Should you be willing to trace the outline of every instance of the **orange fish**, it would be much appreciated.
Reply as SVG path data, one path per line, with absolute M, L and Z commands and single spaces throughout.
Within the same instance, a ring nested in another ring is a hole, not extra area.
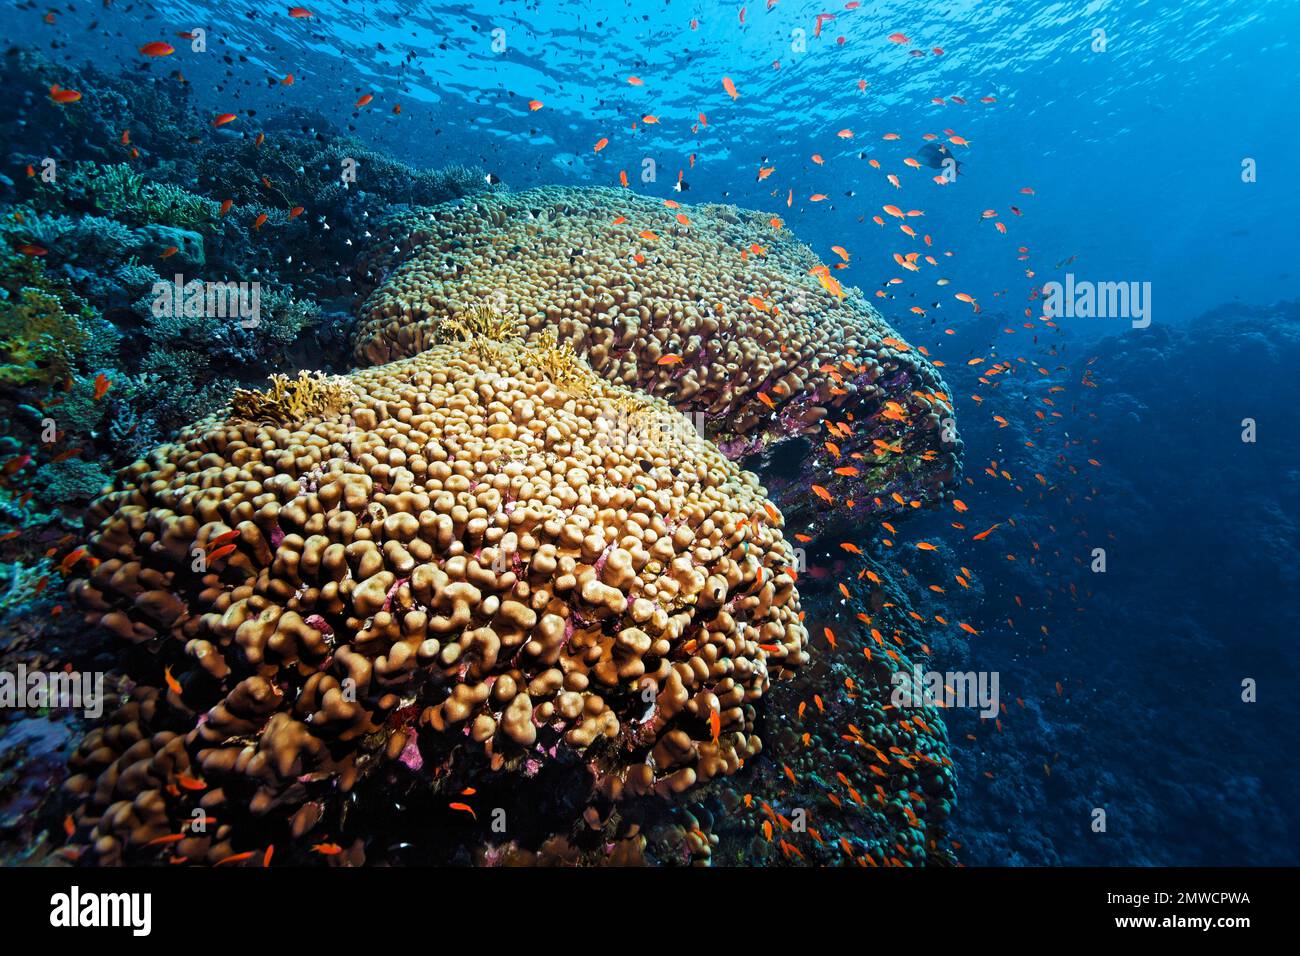
M 94 384 L 93 398 L 96 402 L 104 396 L 111 386 L 111 382 L 105 374 L 101 372 L 95 377 Z
M 260 227 L 267 221 L 268 217 L 266 213 L 260 213 L 251 226 L 254 231 L 260 230 Z
M 474 810 L 467 804 L 459 802 L 454 802 L 449 804 L 449 808 L 455 810 L 468 813 L 473 819 L 477 819 Z
M 182 773 L 178 775 L 177 781 L 184 789 L 192 791 L 202 790 L 207 788 L 207 784 L 202 780 Z
M 163 41 L 152 41 L 139 48 L 139 52 L 144 55 L 150 57 L 159 57 L 171 55 L 175 52 L 174 47 Z
M 722 82 L 724 89 L 733 100 L 737 100 L 739 95 L 734 83 L 729 76 L 724 76 Z
M 679 354 L 667 354 L 660 358 L 657 363 L 658 365 L 665 366 L 684 363 L 684 359 Z
M 358 108 L 364 107 L 373 101 L 373 94 L 369 93 L 366 93 L 359 98 L 354 105 Z
M 302 19 L 313 18 L 314 14 L 306 8 L 299 6 L 289 8 L 288 15 L 292 18 L 297 18 Z
M 530 111 L 537 111 L 543 108 L 544 104 L 542 101 L 534 99 L 529 101 L 528 106 Z
M 594 147 L 594 152 L 598 152 L 602 150 L 609 142 L 608 138 L 603 137 L 599 140 L 598 140 Z
M 213 126 L 218 127 L 234 122 L 238 118 L 236 113 L 225 113 L 224 114 L 220 114 L 214 119 Z
M 82 95 L 79 91 L 61 88 L 58 84 L 50 86 L 49 93 L 50 99 L 57 104 L 63 105 L 64 104 L 75 103 L 81 99 Z
M 226 199 L 220 204 L 219 216 L 224 217 L 230 210 L 233 204 L 233 199 Z
M 235 551 L 237 545 L 230 543 L 217 548 L 213 551 L 209 552 L 206 556 L 207 561 L 214 562 L 222 558 Z

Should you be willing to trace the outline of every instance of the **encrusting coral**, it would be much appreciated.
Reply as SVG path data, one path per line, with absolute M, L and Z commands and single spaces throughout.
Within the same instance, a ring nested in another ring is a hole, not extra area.
M 525 326 L 530 342 L 553 331 L 607 380 L 648 391 L 686 412 L 702 412 L 706 432 L 732 460 L 794 461 L 796 474 L 782 480 L 771 468 L 763 480 L 788 517 L 810 503 L 808 490 L 815 482 L 836 500 L 855 499 L 856 514 L 876 513 L 941 499 L 956 479 L 961 446 L 951 420 L 952 403 L 936 367 L 899 337 L 858 290 L 841 286 L 826 267 L 774 217 L 729 206 L 668 204 L 614 189 L 548 187 L 470 197 L 401 216 L 379 230 L 380 241 L 360 268 L 359 285 L 375 287 L 361 310 L 355 357 L 374 364 L 417 353 L 437 340 L 440 326 L 467 308 L 487 306 Z M 815 505 L 809 519 L 826 522 L 832 508 Z M 836 451 L 819 451 L 829 441 Z
M 302 407 L 273 424 L 234 415 L 204 420 L 126 471 L 90 509 L 89 560 L 69 590 L 88 618 L 134 646 L 133 699 L 77 749 L 66 789 L 76 801 L 74 842 L 88 862 L 218 862 L 273 844 L 348 846 L 346 859 L 358 863 L 387 803 L 348 821 L 351 802 L 440 787 L 457 778 L 476 788 L 562 770 L 566 784 L 549 777 L 546 800 L 576 788 L 575 811 L 622 855 L 645 842 L 612 804 L 671 796 L 736 771 L 760 750 L 756 707 L 771 683 L 805 664 L 807 640 L 782 521 L 757 484 L 661 400 L 638 396 L 587 371 L 575 389 L 577 358 L 526 345 L 501 328 L 494 339 L 466 316 L 457 337 L 417 356 L 350 374 L 347 404 L 315 415 Z M 507 828 L 500 847 L 519 838 Z

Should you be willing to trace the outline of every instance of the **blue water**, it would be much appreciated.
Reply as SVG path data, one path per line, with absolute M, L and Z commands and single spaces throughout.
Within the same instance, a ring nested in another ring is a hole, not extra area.
M 17 42 L 59 43 L 58 55 L 110 69 L 183 70 L 201 106 L 216 112 L 308 106 L 413 163 L 481 162 L 515 188 L 551 182 L 612 185 L 625 169 L 638 191 L 665 196 L 682 170 L 694 201 L 722 200 L 777 211 L 826 257 L 835 243 L 857 253 L 846 279 L 868 289 L 895 275 L 891 251 L 908 251 L 911 241 L 893 234 L 882 243 L 870 218 L 887 202 L 923 209 L 937 248 L 955 253 L 945 272 L 982 302 L 1001 290 L 1018 301 L 1031 285 L 1015 252 L 1025 245 L 1038 280 L 1057 277 L 1052 267 L 1074 255 L 1077 275 L 1097 281 L 1150 281 L 1156 320 L 1175 324 L 1225 301 L 1274 302 L 1297 287 L 1288 253 L 1300 207 L 1287 164 L 1296 140 L 1292 119 L 1300 88 L 1294 45 L 1300 7 L 1292 3 L 868 3 L 857 9 L 785 0 L 776 4 L 529 3 L 525 4 L 312 3 L 313 19 L 290 19 L 285 4 L 70 5 L 53 27 L 40 21 L 43 10 L 10 11 L 8 35 Z M 947 128 L 971 142 L 954 150 L 963 164 L 959 181 L 942 190 L 900 161 Z M 177 54 L 145 65 L 135 48 L 153 39 L 172 39 Z M 208 53 L 192 53 L 173 33 L 196 26 L 208 29 Z M 1002 236 L 980 214 L 994 208 L 1009 230 Z M 646 159 L 656 163 L 657 181 L 643 184 L 638 176 Z M 1257 182 L 1242 183 L 1242 162 L 1256 160 Z M 721 85 L 729 75 L 741 95 L 733 102 Z M 366 91 L 376 98 L 361 112 L 351 106 Z M 1094 30 L 1105 31 L 1105 52 L 1094 52 Z M 266 85 L 292 71 L 293 87 Z M 759 167 L 776 167 L 766 181 L 756 182 Z M 889 171 L 901 176 L 901 191 L 887 184 Z M 815 37 L 817 16 L 834 14 Z M 703 111 L 709 127 L 693 132 Z

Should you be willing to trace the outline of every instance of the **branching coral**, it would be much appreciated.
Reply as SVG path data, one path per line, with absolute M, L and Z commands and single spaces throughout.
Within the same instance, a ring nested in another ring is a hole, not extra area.
M 518 316 L 502 313 L 488 307 L 479 305 L 442 322 L 438 330 L 438 341 L 468 341 L 479 339 L 495 342 L 523 340 L 522 326 Z
M 231 399 L 231 411 L 236 417 L 252 421 L 262 421 L 283 424 L 299 422 L 334 415 L 347 406 L 352 399 L 352 389 L 346 380 L 327 376 L 321 372 L 300 371 L 297 380 L 281 374 L 270 375 L 271 387 L 265 391 L 236 389 Z
M 191 228 L 213 222 L 218 216 L 219 208 L 217 203 L 171 183 L 150 181 L 126 164 L 78 163 L 53 185 L 43 186 L 37 200 L 46 208 L 88 207 L 116 220 L 139 226 L 154 224 Z
M 588 394 L 596 377 L 588 365 L 578 358 L 570 342 L 559 343 L 556 332 L 552 329 L 541 335 L 535 347 L 529 350 L 530 357 L 544 374 L 561 389 L 576 394 Z
M 77 318 L 68 314 L 56 297 L 39 289 L 25 288 L 20 291 L 16 299 L 0 299 L 0 383 L 19 385 L 30 383 L 52 384 L 65 378 L 74 367 L 78 356 L 87 343 L 87 335 Z
M 41 594 L 49 581 L 52 570 L 49 559 L 43 559 L 32 565 L 26 565 L 16 562 L 0 562 L 0 615 L 24 609 Z

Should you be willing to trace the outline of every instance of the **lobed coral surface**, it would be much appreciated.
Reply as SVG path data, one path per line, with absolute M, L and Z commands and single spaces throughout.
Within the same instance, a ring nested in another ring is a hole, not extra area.
M 667 204 L 614 189 L 546 187 L 476 196 L 397 217 L 381 230 L 381 242 L 362 263 L 359 286 L 375 286 L 361 309 L 354 356 L 361 363 L 380 363 L 418 353 L 435 341 L 441 322 L 482 303 L 524 322 L 531 338 L 553 330 L 606 379 L 665 399 L 684 412 L 702 414 L 704 429 L 728 457 L 762 468 L 765 484 L 787 515 L 824 523 L 828 510 L 808 498 L 813 482 L 827 491 L 823 498 L 855 499 L 857 514 L 885 512 L 942 498 L 957 477 L 962 444 L 953 426 L 951 401 L 937 368 L 899 336 L 858 290 L 840 286 L 831 270 L 774 217 L 732 206 Z M 808 447 L 825 441 L 835 447 L 833 463 Z
M 136 694 L 108 724 L 93 731 L 75 754 L 67 790 L 78 802 L 75 839 L 100 863 L 141 862 L 161 856 L 212 864 L 288 836 L 344 841 L 348 798 L 395 774 L 433 788 L 468 761 L 519 780 L 558 765 L 578 778 L 579 801 L 666 797 L 736 771 L 760 750 L 755 709 L 773 681 L 805 663 L 807 639 L 779 515 L 753 477 L 725 458 L 664 403 L 603 381 L 565 349 L 465 331 L 462 340 L 348 376 L 350 407 L 299 421 L 257 422 L 230 415 L 203 421 L 131 468 L 91 507 L 90 572 L 70 587 L 87 616 L 135 647 Z

